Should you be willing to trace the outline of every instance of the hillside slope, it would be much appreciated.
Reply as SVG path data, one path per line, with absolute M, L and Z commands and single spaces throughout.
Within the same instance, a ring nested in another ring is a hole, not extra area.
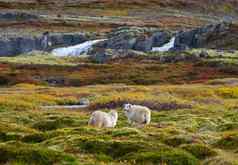
M 147 1 L 141 0 L 129 0 L 131 1 L 123 0 L 62 0 L 10 0 L 12 1 L 0 0 L 1 4 L 5 4 L 6 6 L 8 5 L 13 7 L 15 3 L 23 6 L 26 5 L 31 5 L 37 7 L 37 5 L 41 5 L 45 6 L 49 5 L 57 5 L 57 7 L 62 6 L 69 6 L 94 7 L 126 7 L 130 8 L 135 7 L 143 7 L 141 8 L 150 7 L 162 7 L 179 9 L 186 10 L 192 10 L 196 9 L 202 11 L 206 11 L 210 13 L 215 12 L 215 13 L 219 12 L 223 12 L 229 14 L 233 13 L 231 12 L 237 13 L 238 11 L 238 1 L 234 0 L 188 0 L 190 1 L 184 0 L 145 0 Z
M 164 29 L 180 31 L 181 30 L 190 29 L 220 21 L 226 19 L 232 19 L 235 21 L 238 15 L 238 2 L 235 0 L 191 0 L 187 1 L 183 0 L 133 0 L 128 1 L 124 0 L 10 0 L 12 1 L 4 0 L 0 0 L 0 8 L 1 12 L 23 12 L 43 16 L 43 19 L 34 22 L 28 21 L 0 22 L 0 27 L 1 31 L 6 31 L 10 33 L 20 32 L 23 33 L 35 33 L 47 31 L 54 32 L 76 32 L 80 31 L 107 32 L 116 27 L 123 26 L 135 26 L 158 27 Z

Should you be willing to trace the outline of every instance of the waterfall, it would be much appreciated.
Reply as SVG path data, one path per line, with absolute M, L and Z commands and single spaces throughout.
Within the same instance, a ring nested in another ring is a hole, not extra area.
M 95 44 L 105 40 L 106 39 L 99 39 L 101 40 L 97 40 L 87 41 L 83 43 L 73 46 L 58 48 L 57 48 L 53 50 L 52 49 L 52 54 L 59 57 L 70 56 L 78 56 L 82 54 L 87 54 L 90 49 L 91 49 L 94 44 L 95 46 Z
M 153 47 L 152 50 L 154 52 L 163 52 L 168 51 L 172 48 L 174 47 L 175 41 L 175 37 L 173 37 L 169 42 L 164 45 L 160 47 Z

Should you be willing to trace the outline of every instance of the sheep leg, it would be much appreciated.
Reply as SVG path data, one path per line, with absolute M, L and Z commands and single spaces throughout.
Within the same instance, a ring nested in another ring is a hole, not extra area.
M 132 127 L 138 127 L 138 124 L 136 122 L 132 122 Z
M 134 123 L 129 119 L 128 118 L 128 123 L 131 125 Z

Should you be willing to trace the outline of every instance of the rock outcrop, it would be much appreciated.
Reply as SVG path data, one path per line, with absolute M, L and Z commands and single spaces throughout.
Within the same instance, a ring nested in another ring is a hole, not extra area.
M 24 21 L 35 20 L 39 18 L 38 16 L 31 14 L 19 12 L 3 12 L 5 13 L 0 13 L 0 21 Z
M 231 39 L 235 39 L 236 37 L 236 43 L 238 39 L 238 32 L 237 30 L 234 34 L 232 31 L 234 30 L 232 24 L 227 22 L 221 22 L 223 23 L 213 24 L 192 30 L 191 31 L 183 32 L 178 33 L 175 42 L 175 50 L 182 50 L 186 48 L 186 47 L 191 48 L 207 48 L 222 49 L 220 48 L 226 49 L 229 44 Z M 238 49 L 238 44 L 237 47 Z
M 58 34 L 50 35 L 46 32 L 44 35 L 37 37 L 28 37 L 8 38 L 0 39 L 0 56 L 14 56 L 19 54 L 26 53 L 36 50 L 38 50 L 47 51 L 57 47 L 69 46 L 72 45 L 79 44 L 88 40 L 88 37 L 84 34 Z
M 115 50 L 132 50 L 144 52 L 150 52 L 153 47 L 161 47 L 170 41 L 173 35 L 171 32 L 164 31 L 154 28 L 128 27 L 122 27 L 114 30 L 106 36 L 107 39 L 94 45 L 92 51 L 90 51 L 89 55 L 100 57 L 103 57 L 108 50 L 113 50 L 116 55 L 117 54 Z M 175 39 L 174 47 L 169 50 L 175 51 L 179 51 L 184 50 L 191 48 L 234 49 L 238 49 L 238 27 L 229 22 L 221 22 L 223 23 L 214 24 L 202 27 L 189 31 L 177 33 Z M 84 42 L 95 38 L 90 37 L 90 35 L 82 34 L 53 34 L 45 33 L 41 36 L 37 37 L 28 37 L 8 38 L 0 39 L 0 56 L 12 56 L 36 50 L 47 51 L 51 50 L 54 48 L 70 46 L 80 44 Z
M 132 49 L 134 50 L 146 52 L 151 51 L 152 47 L 160 46 L 168 42 L 171 37 L 171 34 L 167 32 L 161 31 L 158 30 L 160 29 L 150 28 L 129 27 L 120 27 L 122 28 L 118 28 L 111 32 L 108 36 L 108 40 L 103 43 L 104 44 L 100 43 L 99 47 L 102 47 L 106 49 Z

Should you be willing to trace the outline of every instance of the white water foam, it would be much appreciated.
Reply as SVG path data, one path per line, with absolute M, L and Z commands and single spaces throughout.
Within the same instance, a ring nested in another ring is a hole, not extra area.
M 83 54 L 87 54 L 90 49 L 91 49 L 94 44 L 95 46 L 95 44 L 105 40 L 106 39 L 99 39 L 101 40 L 96 40 L 88 41 L 84 42 L 84 43 L 73 46 L 65 47 L 61 48 L 57 48 L 53 50 L 52 49 L 52 54 L 59 57 L 72 56 L 78 56 Z
M 168 51 L 172 48 L 174 47 L 175 41 L 175 37 L 173 37 L 169 42 L 164 45 L 160 47 L 154 47 L 152 48 L 152 52 L 164 52 Z

